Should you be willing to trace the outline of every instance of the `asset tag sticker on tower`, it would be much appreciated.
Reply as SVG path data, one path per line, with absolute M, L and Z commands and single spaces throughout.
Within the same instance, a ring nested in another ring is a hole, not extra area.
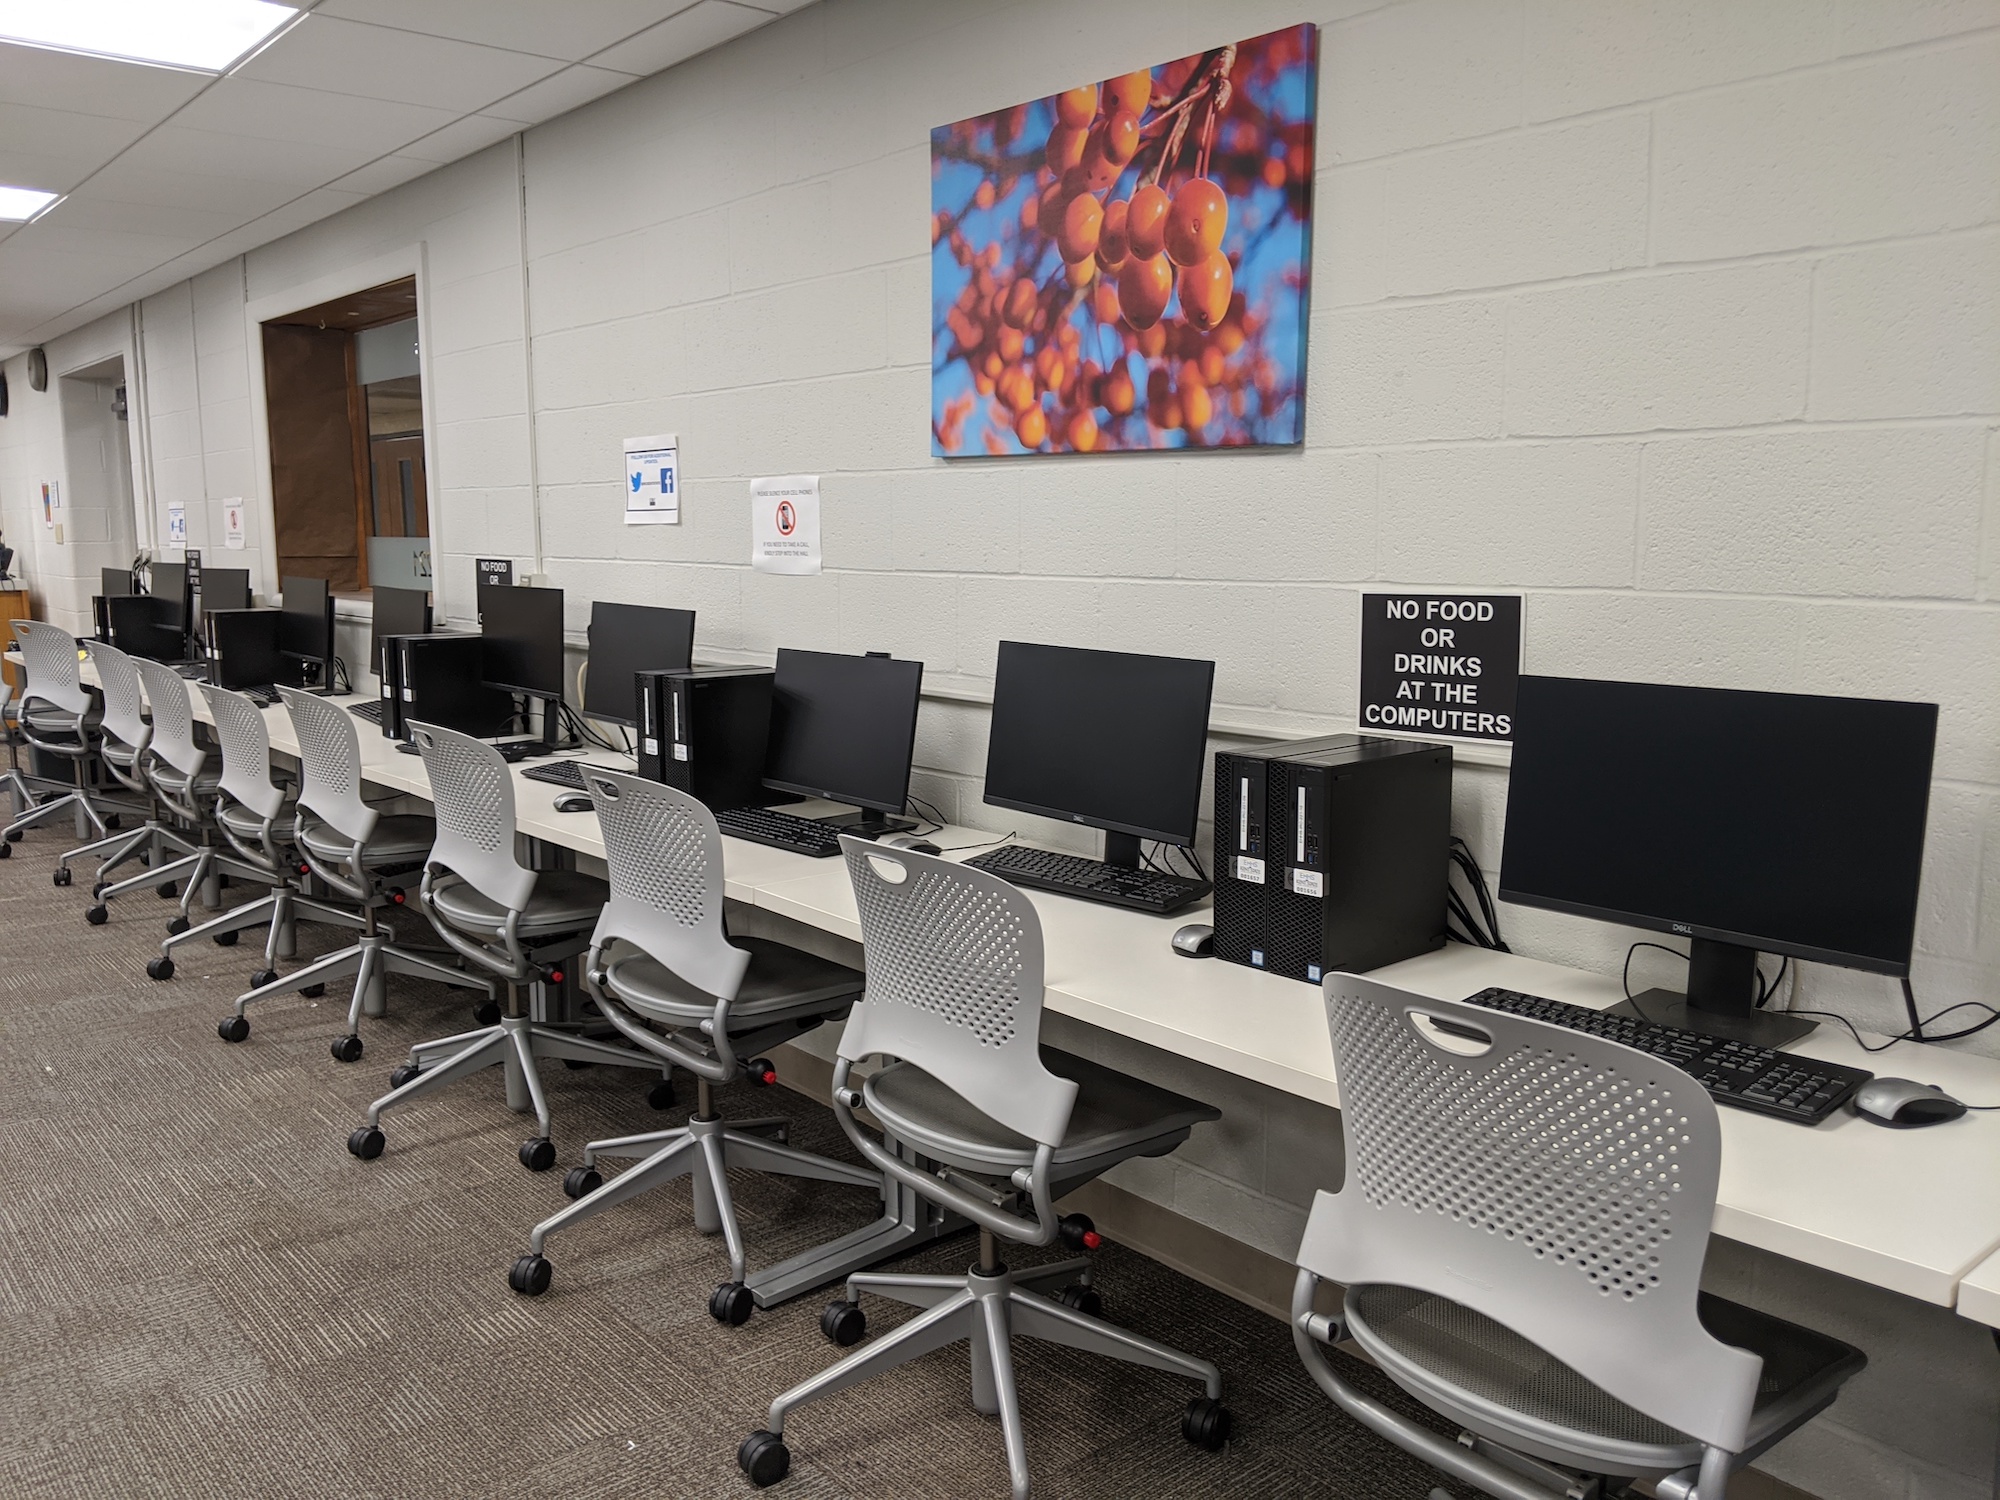
M 625 479 L 625 521 L 627 525 L 678 525 L 680 521 L 680 482 L 677 435 L 667 434 L 624 439 Z

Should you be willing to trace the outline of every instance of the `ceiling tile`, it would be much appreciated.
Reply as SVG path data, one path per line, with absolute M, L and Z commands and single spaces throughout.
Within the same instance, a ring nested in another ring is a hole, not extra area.
M 633 38 L 592 56 L 589 60 L 593 65 L 645 76 L 663 70 L 770 21 L 771 13 L 721 0 L 700 0 L 699 4 Z
M 372 195 L 383 192 L 438 169 L 439 163 L 402 155 L 387 155 L 327 185 L 335 189 Z
M 529 124 L 551 119 L 636 81 L 635 75 L 577 64 L 488 107 L 482 113 Z
M 0 101 L 152 123 L 162 118 L 214 81 L 207 75 L 0 43 Z
M 455 161 L 507 138 L 522 129 L 520 123 L 479 115 L 470 115 L 420 140 L 402 148 L 400 154 L 443 164 Z
M 131 153 L 108 166 L 94 178 L 87 189 L 95 195 L 132 204 L 165 205 L 234 214 L 238 221 L 268 211 L 296 194 L 296 188 L 246 177 L 168 169 L 149 162 L 134 161 Z
M 436 130 L 459 116 L 457 111 L 406 103 L 357 97 L 353 94 L 233 77 L 225 79 L 173 117 L 173 126 L 308 143 L 337 139 L 367 149 L 367 155 L 379 155 Z
M 574 61 L 631 36 L 693 4 L 696 0 L 592 0 L 587 4 L 550 4 L 548 0 L 324 0 L 315 13 Z M 782 0 L 768 0 L 775 9 Z
M 14 149 L 4 134 L 0 134 L 0 184 L 64 193 L 76 187 L 105 161 L 104 157 L 89 158 L 56 155 Z
M 151 123 L 48 107 L 0 102 L 0 142 L 6 149 L 88 159 L 102 162 L 137 139 Z
M 241 69 L 237 76 L 465 112 L 519 90 L 557 70 L 560 64 L 540 57 L 311 14 Z
M 71 228 L 126 233 L 154 233 L 202 241 L 235 227 L 241 220 L 238 214 L 176 204 L 129 203 L 102 195 L 98 184 L 93 184 L 68 197 L 47 212 L 45 221 Z
M 382 152 L 368 145 L 334 137 L 311 143 L 213 131 L 191 130 L 169 123 L 158 128 L 119 158 L 116 166 L 147 166 L 204 175 L 246 178 L 283 185 L 299 192 L 317 187 L 358 168 Z

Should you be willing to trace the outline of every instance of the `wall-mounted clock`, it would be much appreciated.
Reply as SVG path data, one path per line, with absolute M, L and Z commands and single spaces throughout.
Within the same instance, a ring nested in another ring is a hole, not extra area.
M 29 351 L 27 364 L 31 388 L 38 393 L 46 391 L 48 384 L 48 371 L 45 350 L 39 346 Z

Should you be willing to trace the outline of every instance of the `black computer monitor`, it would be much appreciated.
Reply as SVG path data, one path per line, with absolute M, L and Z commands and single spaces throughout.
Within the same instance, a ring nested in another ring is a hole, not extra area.
M 1214 669 L 1214 662 L 1005 641 L 998 648 L 984 796 L 986 803 L 1104 829 L 1106 862 L 1137 868 L 1142 838 L 1190 846 L 1196 835 Z
M 881 816 L 905 809 L 924 665 L 880 655 L 857 656 L 781 648 L 776 655 L 769 748 L 763 785 L 776 790 L 851 804 L 865 810 L 861 816 L 840 815 L 822 820 L 831 827 L 873 834 L 915 825 Z
M 101 573 L 100 595 L 105 598 L 130 595 L 136 592 L 132 571 L 128 568 L 102 568 Z
M 490 584 L 478 588 L 478 606 L 484 645 L 482 656 L 484 681 L 492 686 L 545 699 L 562 698 L 564 593 L 561 589 Z
M 696 617 L 694 611 L 594 601 L 589 628 L 589 653 L 582 710 L 586 717 L 631 728 L 637 723 L 635 676 L 636 672 L 685 669 L 690 666 Z
M 378 586 L 373 588 L 370 652 L 370 669 L 379 676 L 382 672 L 381 641 L 388 636 L 429 634 L 432 628 L 430 596 L 427 591 Z
M 179 610 L 180 627 L 184 633 L 192 627 L 187 615 L 188 595 L 188 567 L 185 561 L 171 562 L 154 561 L 148 568 L 148 592 L 154 597 L 172 601 Z
M 201 574 L 199 593 L 201 611 L 204 615 L 211 611 L 244 610 L 251 608 L 250 576 L 247 569 L 212 568 L 204 567 Z
M 331 689 L 334 648 L 334 606 L 328 580 L 287 576 L 282 579 L 281 621 L 279 631 L 280 652 L 301 670 L 300 682 L 303 686 Z
M 1690 941 L 1688 993 L 1652 990 L 1634 998 L 1630 1013 L 1712 1034 L 1777 1046 L 1811 1029 L 1810 1021 L 1756 1012 L 1756 957 L 1763 952 L 1906 977 L 1913 947 L 1937 715 L 1931 704 L 1526 676 L 1517 695 L 1499 894 L 1503 900 L 1671 933 Z

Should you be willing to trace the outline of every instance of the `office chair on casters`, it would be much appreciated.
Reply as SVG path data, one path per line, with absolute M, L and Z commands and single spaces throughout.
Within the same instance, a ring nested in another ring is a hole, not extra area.
M 20 645 L 26 682 L 16 716 L 20 732 L 32 749 L 71 764 L 74 789 L 26 808 L 0 832 L 5 844 L 18 842 L 27 828 L 40 825 L 65 812 L 74 812 L 77 836 L 88 837 L 93 829 L 100 838 L 119 824 L 116 813 L 101 813 L 89 790 L 88 768 L 99 749 L 102 708 L 97 696 L 82 684 L 77 638 L 47 622 L 15 620 L 11 626 Z
M 1649 1480 L 1666 1500 L 1723 1500 L 1729 1475 L 1828 1406 L 1866 1357 L 1840 1341 L 1699 1291 L 1720 1169 L 1720 1136 L 1713 1101 L 1688 1073 L 1632 1048 L 1534 1020 L 1414 995 L 1340 972 L 1324 981 L 1345 1125 L 1348 1167 L 1342 1192 L 1317 1195 L 1300 1249 L 1293 1302 L 1294 1341 L 1308 1372 L 1334 1402 L 1368 1428 L 1462 1482 L 1505 1500 L 1624 1496 L 1631 1480 Z M 1457 1443 L 1390 1411 L 1343 1381 L 1323 1346 L 1351 1337 L 1404 1391 L 1465 1429 Z M 1343 1312 L 1329 1317 L 1312 1311 L 1321 1277 L 1345 1286 Z
M 0 784 L 7 788 L 9 795 L 8 822 L 12 822 L 39 804 L 39 799 L 20 769 L 19 758 L 20 739 L 17 734 L 19 705 L 14 699 L 12 683 L 0 679 L 0 742 L 4 742 L 8 752 L 9 764 L 5 771 L 0 771 Z M 0 859 L 9 858 L 12 852 L 11 843 L 0 841 Z
M 134 661 L 116 648 L 97 641 L 88 645 L 91 663 L 97 668 L 103 699 L 99 756 L 107 774 L 127 792 L 156 808 L 153 790 L 143 768 L 152 729 L 145 716 L 143 690 Z M 94 842 L 58 856 L 52 883 L 63 888 L 72 884 L 71 863 L 94 857 L 99 859 L 93 886 L 103 888 L 109 872 L 137 858 L 150 864 L 161 863 L 169 843 L 191 852 L 193 847 L 168 836 L 156 817 L 150 816 L 140 828 L 129 832 L 113 832 Z
M 790 1468 L 784 1425 L 793 1409 L 949 1344 L 969 1341 L 974 1406 L 1001 1419 L 1014 1500 L 1028 1496 L 1029 1478 L 1010 1340 L 1022 1335 L 1195 1379 L 1205 1388 L 1183 1413 L 1182 1435 L 1203 1448 L 1221 1448 L 1231 1427 L 1216 1366 L 1100 1320 L 1085 1258 L 1015 1273 L 998 1261 L 997 1240 L 1094 1248 L 1098 1241 L 1086 1218 L 1056 1215 L 1053 1200 L 1130 1157 L 1166 1155 L 1219 1112 L 1207 1105 L 1040 1044 L 1044 957 L 1039 919 L 1029 897 L 997 877 L 935 857 L 843 837 L 841 843 L 860 912 L 868 990 L 846 1025 L 836 1060 L 832 1104 L 843 1130 L 872 1164 L 925 1199 L 944 1204 L 979 1225 L 979 1261 L 963 1277 L 857 1273 L 822 1317 L 822 1329 L 836 1344 L 852 1344 L 866 1333 L 859 1295 L 868 1290 L 927 1310 L 773 1401 L 767 1425 L 739 1447 L 738 1463 L 759 1488 L 781 1481 Z M 886 1133 L 941 1166 L 936 1174 L 919 1171 L 862 1130 L 854 1112 L 865 1105 Z M 852 1065 L 873 1056 L 895 1059 L 854 1090 L 848 1082 Z
M 807 1153 L 787 1144 L 789 1123 L 781 1118 L 726 1121 L 714 1110 L 713 1087 L 739 1078 L 775 1082 L 770 1065 L 752 1054 L 847 1014 L 864 987 L 861 973 L 773 941 L 728 939 L 723 922 L 724 888 L 721 837 L 711 810 L 690 795 L 634 776 L 594 770 L 584 775 L 605 839 L 611 894 L 591 939 L 584 979 L 603 1016 L 636 1046 L 697 1076 L 697 1109 L 683 1128 L 591 1143 L 563 1183 L 574 1204 L 536 1226 L 508 1281 L 516 1291 L 539 1296 L 549 1285 L 550 1267 L 542 1252 L 549 1234 L 685 1174 L 693 1177 L 696 1228 L 725 1236 L 731 1273 L 708 1300 L 712 1316 L 733 1326 L 747 1322 L 755 1302 L 727 1177 L 729 1167 L 845 1183 L 889 1196 L 884 1174 Z M 645 1158 L 605 1184 L 594 1167 L 601 1156 Z
M 480 1030 L 418 1044 L 391 1077 L 392 1091 L 369 1105 L 364 1124 L 349 1135 L 348 1150 L 363 1161 L 380 1156 L 386 1142 L 378 1119 L 389 1108 L 488 1066 L 505 1066 L 509 1107 L 535 1112 L 539 1132 L 520 1146 L 520 1161 L 531 1170 L 544 1171 L 556 1162 L 548 1109 L 536 1063 L 545 1057 L 666 1072 L 660 1058 L 582 1036 L 581 1027 L 548 1019 L 548 985 L 561 983 L 561 964 L 583 950 L 610 894 L 604 881 L 572 871 L 537 872 L 521 864 L 515 852 L 516 822 L 512 772 L 497 750 L 487 743 L 443 728 L 412 722 L 410 728 L 427 773 L 437 818 L 437 837 L 424 868 L 419 898 L 435 929 L 450 947 L 507 985 L 506 1012 Z M 520 1002 L 523 985 L 533 990 L 527 1007 Z
M 314 695 L 281 685 L 278 690 L 290 714 L 299 743 L 302 776 L 293 841 L 309 871 L 326 885 L 359 906 L 361 935 L 353 946 L 319 958 L 285 979 L 272 978 L 238 998 L 231 1014 L 218 1023 L 224 1041 L 241 1042 L 250 1034 L 245 1010 L 250 1002 L 285 993 L 320 994 L 326 981 L 353 976 L 354 986 L 344 1033 L 332 1042 L 332 1053 L 337 1061 L 352 1062 L 362 1057 L 359 1017 L 386 1013 L 386 978 L 396 974 L 481 990 L 490 1002 L 496 997 L 496 981 L 451 967 L 395 944 L 378 919 L 385 907 L 403 902 L 403 890 L 390 882 L 422 868 L 436 840 L 436 823 L 426 816 L 384 814 L 363 800 L 360 745 L 352 715 Z

